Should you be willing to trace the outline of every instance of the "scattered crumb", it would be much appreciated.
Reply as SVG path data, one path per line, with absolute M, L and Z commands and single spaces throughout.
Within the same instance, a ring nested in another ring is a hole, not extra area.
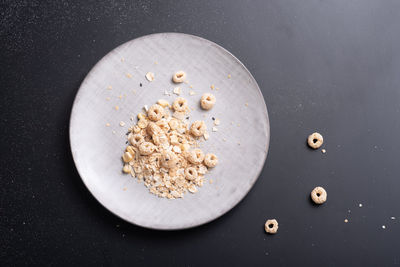
M 211 90 L 212 90 L 216 87 L 213 85 L 210 86 Z
M 110 123 L 106 123 L 106 126 L 109 127 L 110 127 Z
M 238 145 L 240 145 L 240 142 L 238 142 Z
M 228 140 L 225 138 L 221 139 L 225 142 Z
M 130 118 L 131 121 L 134 121 L 134 117 L 132 115 Z
M 360 202 L 359 207 L 361 208 L 363 206 Z
M 248 103 L 246 101 L 245 106 L 248 107 Z
M 235 122 L 231 122 L 231 125 L 235 124 L 233 123 Z
M 209 133 L 207 132 L 205 132 L 203 136 L 205 140 L 208 140 L 209 138 Z
M 122 121 L 119 123 L 121 127 L 125 126 L 125 122 Z
M 391 220 L 395 220 L 395 217 L 391 217 Z
M 193 88 L 192 84 L 191 86 L 190 84 L 189 88 Z
M 231 78 L 231 74 L 227 74 L 229 75 L 226 77 Z
M 109 101 L 110 99 L 110 97 L 107 97 L 106 100 Z
M 220 89 L 217 87 L 214 89 L 218 91 Z
M 118 98 L 121 99 L 124 97 L 121 95 L 119 95 Z
M 117 104 L 115 107 L 115 110 L 119 110 L 119 106 Z
M 192 89 L 189 93 L 190 97 L 191 96 L 195 95 L 195 93 Z
M 216 126 L 220 125 L 220 121 L 217 117 L 214 122 L 214 126 L 215 124 Z
M 121 62 L 124 62 L 126 60 L 123 58 L 121 58 Z
M 179 96 L 181 93 L 181 88 L 180 87 L 176 87 L 173 89 L 173 93 Z
M 153 63 L 156 65 L 158 65 L 158 62 L 156 61 Z
M 327 150 L 323 149 L 320 151 L 325 154 L 327 152 L 325 151 Z
M 347 223 L 348 223 L 348 219 L 345 219 L 344 222 Z
M 209 183 L 212 184 L 213 182 L 212 178 L 211 180 L 210 178 Z
M 114 134 L 116 134 L 116 131 L 114 130 L 111 132 Z
M 143 108 L 147 113 L 148 109 L 148 106 L 146 105 L 145 104 Z
M 113 89 L 112 88 L 112 86 L 110 85 L 106 88 L 109 90 Z
M 164 95 L 166 95 L 170 96 L 172 94 L 166 90 L 164 92 Z
M 218 130 L 216 127 L 212 127 L 212 131 L 215 132 L 219 131 Z
M 132 78 L 132 75 L 130 73 L 126 73 L 126 77 L 128 78 Z
M 134 93 L 132 94 L 136 94 L 136 90 L 131 91 Z
M 188 84 L 188 81 L 186 80 L 183 82 L 186 84 Z
M 386 226 L 384 225 L 382 225 L 382 229 L 386 229 Z
M 126 191 L 128 189 L 125 187 L 124 186 L 123 191 Z
M 147 80 L 151 82 L 152 80 L 153 82 L 155 78 L 154 73 L 150 72 L 148 72 L 145 76 Z
M 238 122 L 237 126 L 240 127 L 240 124 Z

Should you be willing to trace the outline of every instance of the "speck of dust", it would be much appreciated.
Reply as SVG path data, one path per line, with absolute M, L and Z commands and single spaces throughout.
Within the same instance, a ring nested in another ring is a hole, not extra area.
M 361 208 L 363 206 L 360 202 L 359 207 Z
M 384 225 L 382 225 L 382 229 L 386 229 L 386 226 Z
M 347 223 L 348 223 L 348 219 L 345 219 L 344 222 Z

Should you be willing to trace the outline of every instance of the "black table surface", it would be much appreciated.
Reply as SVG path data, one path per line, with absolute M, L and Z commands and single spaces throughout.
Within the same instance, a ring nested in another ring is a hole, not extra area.
M 400 1 L 349 0 L 267 1 L 146 1 L 83 1 L 79 4 L 74 1 L 3 1 L 0 5 L 0 115 L 0 191 L 0 265 L 44 266 L 48 265 L 163 266 L 251 266 L 256 265 L 387 266 L 400 264 L 400 163 L 398 152 L 400 145 Z M 111 214 L 96 201 L 82 183 L 72 160 L 68 139 L 69 117 L 74 97 L 83 79 L 97 61 L 115 47 L 134 38 L 156 32 L 184 32 L 204 37 L 221 45 L 238 57 L 253 74 L 262 90 L 269 112 L 271 127 L 271 139 L 268 157 L 261 175 L 249 194 L 232 210 L 217 220 L 196 228 L 180 231 L 155 231 L 132 225 Z M 306 136 L 315 131 L 323 133 L 327 154 L 306 147 Z M 310 190 L 319 185 L 328 191 L 328 202 L 321 206 L 314 206 L 309 199 Z M 263 224 L 268 217 L 279 220 L 279 233 L 273 236 L 265 234 Z

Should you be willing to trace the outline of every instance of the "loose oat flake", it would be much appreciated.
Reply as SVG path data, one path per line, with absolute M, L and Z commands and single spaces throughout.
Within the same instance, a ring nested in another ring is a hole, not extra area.
M 145 76 L 147 80 L 151 82 L 154 81 L 155 77 L 154 73 L 150 72 L 148 72 Z
M 201 121 L 197 121 L 190 125 L 188 117 L 188 108 L 186 99 L 178 97 L 172 105 L 159 100 L 158 104 L 151 106 L 145 114 L 141 113 L 138 116 L 138 123 L 129 128 L 128 138 L 129 144 L 126 148 L 122 156 L 123 164 L 123 172 L 128 173 L 142 181 L 152 194 L 169 199 L 183 198 L 186 192 L 196 193 L 204 182 L 204 176 L 209 170 L 217 165 L 218 159 L 216 155 L 212 154 L 204 154 L 199 147 L 198 141 L 200 137 L 205 136 L 205 124 Z

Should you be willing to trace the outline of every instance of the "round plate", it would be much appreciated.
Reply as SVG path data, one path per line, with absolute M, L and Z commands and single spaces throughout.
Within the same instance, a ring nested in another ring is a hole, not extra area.
M 262 94 L 255 80 L 241 62 L 225 49 L 210 41 L 191 35 L 176 33 L 160 33 L 146 36 L 132 40 L 111 51 L 94 66 L 81 85 L 74 102 L 70 122 L 70 140 L 73 157 L 80 176 L 89 190 L 100 203 L 113 213 L 127 221 L 144 227 L 156 229 L 182 229 L 197 226 L 215 219 L 233 208 L 247 193 L 255 182 L 261 171 L 266 158 L 269 145 L 269 122 L 267 110 Z M 187 99 L 190 107 L 194 109 L 190 114 L 190 121 L 205 120 L 210 137 L 202 146 L 203 151 L 216 153 L 220 163 L 206 175 L 204 185 L 194 194 L 186 193 L 183 199 L 172 200 L 158 197 L 150 193 L 144 185 L 130 175 L 123 174 L 121 156 L 126 146 L 126 134 L 130 125 L 136 124 L 136 114 L 143 112 L 144 105 L 152 105 L 159 99 L 166 99 L 172 103 L 177 96 L 173 94 L 169 96 L 164 94 L 165 90 L 171 92 L 175 86 L 181 87 L 181 96 Z M 206 92 L 212 92 L 217 98 L 216 106 L 209 111 L 201 110 L 199 106 L 200 96 Z M 187 84 L 173 84 L 171 80 L 172 74 L 180 69 L 187 73 Z M 212 131 L 213 125 L 212 117 L 218 118 L 221 122 L 216 131 Z M 151 82 L 145 79 L 146 72 L 154 72 L 155 80 Z M 125 122 L 125 126 L 120 126 L 120 121 Z M 211 84 L 216 87 L 211 91 Z M 196 94 L 190 95 L 191 90 Z

